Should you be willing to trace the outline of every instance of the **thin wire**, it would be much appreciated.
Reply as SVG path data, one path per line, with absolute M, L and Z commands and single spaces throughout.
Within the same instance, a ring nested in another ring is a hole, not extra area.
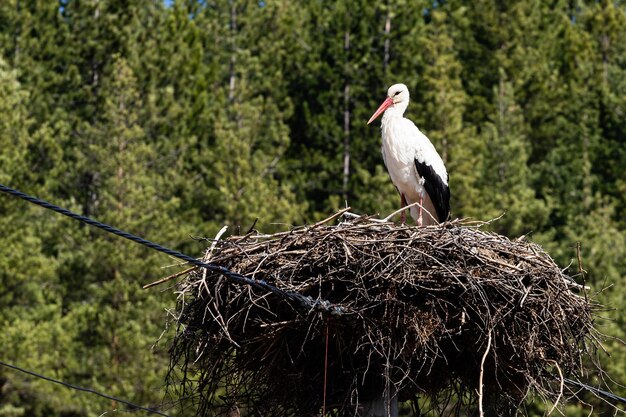
M 328 362 L 329 340 L 329 324 L 327 319 L 325 329 L 325 350 L 324 373 L 323 397 L 322 417 L 326 417 L 326 407 L 327 385 Z
M 71 218 L 101 229 L 116 235 L 185 261 L 192 264 L 220 274 L 233 281 L 242 284 L 248 285 L 277 294 L 289 300 L 294 301 L 300 304 L 304 307 L 316 310 L 324 311 L 334 315 L 339 315 L 345 313 L 345 308 L 333 304 L 325 300 L 318 300 L 295 292 L 291 292 L 280 289 L 268 283 L 264 280 L 254 279 L 231 271 L 226 268 L 217 265 L 206 263 L 178 251 L 173 250 L 137 236 L 85 216 L 80 215 L 73 212 L 4 185 L 0 184 L 0 191 L 1 191 Z
M 602 396 L 606 398 L 614 400 L 623 404 L 626 404 L 626 398 L 621 397 L 610 392 L 603 390 L 602 389 L 585 384 L 579 381 L 573 380 L 567 378 L 563 378 L 564 382 L 565 382 L 571 385 L 574 385 L 587 390 L 597 395 Z
M 108 399 L 127 405 L 133 409 L 139 409 L 166 417 L 170 417 L 170 416 L 155 409 L 141 406 L 122 399 L 105 394 L 91 389 L 78 386 L 42 375 L 2 361 L 0 361 L 0 365 L 13 369 L 38 378 L 51 382 L 62 385 L 68 388 L 75 390 L 91 393 L 99 396 Z

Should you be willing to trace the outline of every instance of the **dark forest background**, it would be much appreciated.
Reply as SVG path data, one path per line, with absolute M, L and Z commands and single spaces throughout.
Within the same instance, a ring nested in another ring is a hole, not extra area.
M 601 330 L 617 338 L 626 336 L 623 305 L 626 268 L 626 5 L 624 1 L 367 0 L 163 1 L 155 0 L 1 0 L 0 5 L 0 182 L 198 257 L 208 244 L 190 236 L 212 237 L 226 223 L 231 233 L 248 229 L 258 217 L 257 229 L 269 232 L 313 222 L 348 204 L 358 213 L 391 213 L 400 203 L 380 156 L 380 129 L 365 124 L 394 82 L 407 83 L 413 98 L 407 114 L 435 144 L 449 168 L 453 215 L 488 220 L 507 212 L 491 229 L 513 238 L 527 234 L 573 274 L 577 272 L 576 245 L 580 241 L 588 282 L 609 309 L 597 323 Z M 177 271 L 176 261 L 7 196 L 0 196 L 0 360 L 147 405 L 158 405 L 164 398 L 168 335 L 153 349 L 176 298 L 171 289 L 142 290 L 140 286 Z M 0 370 L 0 416 L 97 416 L 126 408 L 110 401 L 66 389 L 4 368 Z M 626 348 L 611 338 L 604 344 L 611 356 L 600 355 L 604 368 L 616 382 L 626 383 Z M 569 416 L 588 415 L 590 408 L 573 404 L 564 411 Z M 168 410 L 173 415 L 190 415 L 192 408 Z M 608 408 L 589 396 L 597 414 Z M 616 392 L 626 397 L 626 389 L 608 381 Z M 530 405 L 529 412 L 541 414 L 541 406 Z

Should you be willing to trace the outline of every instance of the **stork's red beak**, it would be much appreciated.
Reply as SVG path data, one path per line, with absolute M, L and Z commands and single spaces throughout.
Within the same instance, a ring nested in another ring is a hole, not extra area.
M 383 102 L 376 111 L 371 117 L 367 123 L 368 125 L 373 121 L 381 114 L 390 106 L 394 104 L 392 98 L 388 97 Z

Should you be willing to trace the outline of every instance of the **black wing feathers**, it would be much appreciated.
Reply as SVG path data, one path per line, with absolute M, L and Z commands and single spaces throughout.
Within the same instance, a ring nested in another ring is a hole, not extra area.
M 418 173 L 424 180 L 424 187 L 430 198 L 435 208 L 438 219 L 440 223 L 446 221 L 450 215 L 450 193 L 448 185 L 444 183 L 442 178 L 436 174 L 432 166 L 415 159 L 415 165 Z M 448 178 L 446 178 L 447 183 Z

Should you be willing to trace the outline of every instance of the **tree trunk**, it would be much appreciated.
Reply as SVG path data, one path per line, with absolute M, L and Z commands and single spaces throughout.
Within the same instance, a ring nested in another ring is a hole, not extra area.
M 350 169 L 350 116 L 351 118 L 350 110 L 350 83 L 348 74 L 346 74 L 344 89 L 344 126 L 343 130 L 344 136 L 344 147 L 343 168 L 342 197 L 346 203 L 348 199 L 348 189 Z M 346 30 L 344 37 L 344 48 L 346 55 L 346 67 L 349 60 L 348 56 L 350 45 L 350 32 Z
M 391 20 L 391 12 L 389 4 L 388 6 L 387 13 L 385 23 L 384 31 L 385 37 L 384 46 L 383 69 L 386 71 L 389 64 L 390 54 L 390 42 Z
M 237 12 L 234 0 L 231 4 L 230 16 L 231 48 L 231 55 L 229 65 L 229 89 L 228 96 L 229 102 L 233 102 L 235 95 L 235 88 L 236 78 L 235 74 L 236 56 L 236 51 L 237 47 L 236 43 L 237 27 Z

